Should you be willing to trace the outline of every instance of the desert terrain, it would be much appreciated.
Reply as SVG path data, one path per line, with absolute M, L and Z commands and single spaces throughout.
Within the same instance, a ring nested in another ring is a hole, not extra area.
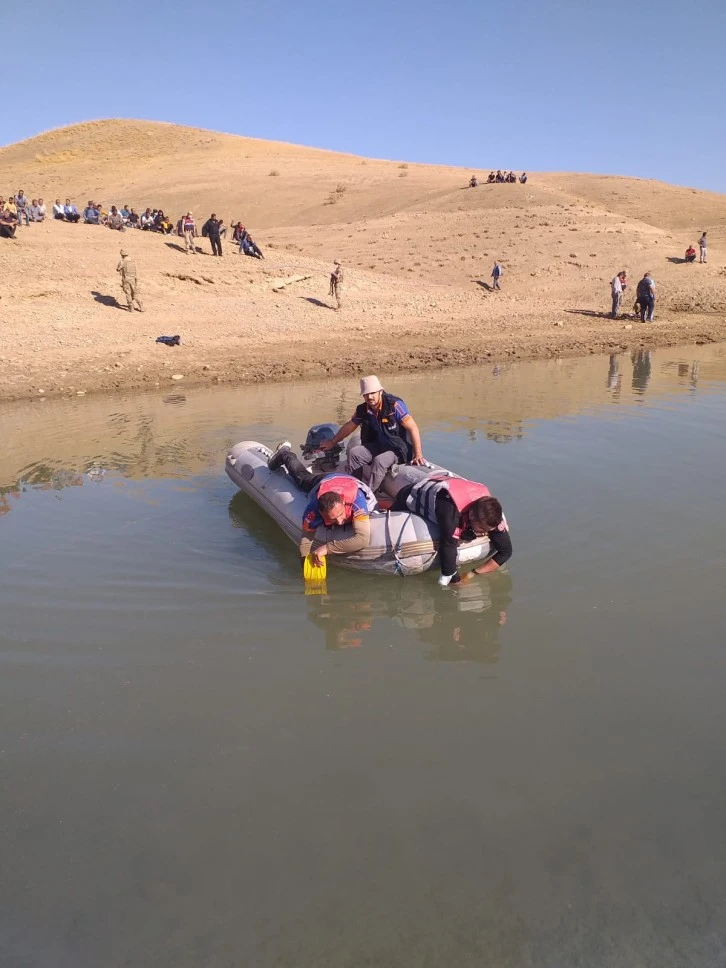
M 199 238 L 197 256 L 186 255 L 177 237 L 47 221 L 18 229 L 16 241 L 0 239 L 0 399 L 61 396 L 126 389 L 282 380 L 540 357 L 560 357 L 636 347 L 726 340 L 726 196 L 645 180 L 582 174 L 529 172 L 528 184 L 467 186 L 472 170 L 366 158 L 160 123 L 108 120 L 70 126 L 0 149 L 0 192 L 6 197 L 22 187 L 30 198 L 42 196 L 50 213 L 54 199 L 71 197 L 81 211 L 89 198 L 121 206 L 162 208 L 174 220 L 191 208 L 200 226 L 213 211 L 228 224 L 241 219 L 265 254 L 265 261 L 243 257 L 227 238 L 222 259 L 212 257 L 207 239 Z M 637 280 L 651 269 L 658 291 L 655 324 L 609 319 L 609 280 L 624 267 L 630 278 L 622 309 L 631 312 Z M 145 313 L 126 313 L 116 268 L 122 246 L 137 263 Z M 327 289 L 333 258 L 340 258 L 345 270 L 344 306 L 336 313 Z M 683 252 L 706 229 L 710 242 L 708 265 L 684 265 Z M 502 292 L 489 291 L 490 275 L 495 258 L 504 266 Z M 157 335 L 181 335 L 179 348 L 155 343 Z M 498 159 L 476 171 L 481 183 Z

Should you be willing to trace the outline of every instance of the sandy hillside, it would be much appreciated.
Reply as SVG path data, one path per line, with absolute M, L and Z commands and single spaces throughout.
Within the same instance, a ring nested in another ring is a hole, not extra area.
M 0 150 L 0 191 L 6 197 L 22 186 L 29 197 L 42 196 L 50 210 L 54 198 L 70 196 L 81 209 L 88 198 L 137 208 L 161 207 L 175 219 L 189 207 L 201 223 L 213 210 L 228 223 L 241 218 L 268 256 L 263 263 L 241 256 L 227 243 L 223 260 L 211 258 L 207 241 L 200 239 L 196 258 L 179 250 L 176 238 L 52 222 L 19 229 L 17 242 L 0 240 L 0 396 L 6 398 L 168 384 L 180 373 L 182 385 L 419 367 L 485 359 L 567 355 L 617 347 L 726 339 L 726 197 L 651 181 L 591 175 L 530 173 L 529 184 L 466 187 L 470 170 L 375 160 L 165 124 L 130 121 L 102 121 L 70 126 Z M 650 268 L 659 287 L 656 324 L 608 320 L 610 278 L 623 266 L 629 270 L 631 289 L 623 308 L 631 309 L 636 279 Z M 121 244 L 130 250 L 138 265 L 146 313 L 130 315 L 113 304 L 121 294 L 115 269 Z M 336 256 L 343 260 L 346 273 L 344 310 L 335 314 L 329 307 L 327 275 Z M 709 265 L 692 267 L 678 261 L 703 228 L 710 234 Z M 504 264 L 503 292 L 491 293 L 487 287 L 494 257 Z M 172 350 L 153 342 L 157 334 L 181 334 L 184 345 Z

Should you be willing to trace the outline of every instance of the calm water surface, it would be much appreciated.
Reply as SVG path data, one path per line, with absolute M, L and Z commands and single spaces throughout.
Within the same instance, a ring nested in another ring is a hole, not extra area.
M 300 442 L 313 422 L 347 419 L 358 400 L 353 381 L 24 404 L 0 409 L 0 801 L 0 964 L 14 968 L 363 968 L 529 968 L 701 968 L 726 964 L 726 619 L 725 598 L 726 347 L 690 348 L 387 379 L 419 419 L 428 456 L 486 483 L 504 502 L 516 548 L 509 571 L 456 590 L 438 588 L 435 573 L 408 579 L 364 577 L 331 569 L 327 596 L 304 596 L 293 546 L 227 479 L 222 469 L 226 447 L 243 438 Z

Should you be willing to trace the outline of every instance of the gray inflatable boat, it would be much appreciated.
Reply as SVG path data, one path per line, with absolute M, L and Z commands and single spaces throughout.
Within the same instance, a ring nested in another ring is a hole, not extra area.
M 438 527 L 409 511 L 390 511 L 376 509 L 371 514 L 371 538 L 369 546 L 352 555 L 329 555 L 329 562 L 356 570 L 386 574 L 415 575 L 428 570 L 437 561 Z M 302 517 L 310 496 L 302 492 L 284 470 L 269 471 L 267 462 L 273 451 L 257 441 L 243 441 L 234 446 L 226 457 L 225 469 L 230 479 L 266 513 L 273 518 L 294 543 L 298 544 L 302 536 L 301 525 Z M 400 465 L 385 477 L 381 490 L 388 498 L 393 498 L 401 488 L 436 473 L 456 477 L 460 476 L 437 465 L 428 464 L 424 466 Z M 467 542 L 460 542 L 458 550 L 458 563 L 464 565 L 482 561 L 490 555 L 490 545 L 487 536 Z M 352 535 L 352 528 L 346 527 L 318 528 L 316 537 L 322 542 L 344 538 Z M 342 459 L 337 470 L 345 472 L 345 463 Z

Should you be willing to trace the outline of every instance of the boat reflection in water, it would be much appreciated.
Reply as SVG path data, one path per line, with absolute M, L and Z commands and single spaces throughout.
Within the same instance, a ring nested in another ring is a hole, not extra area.
M 322 594 L 307 596 L 308 620 L 323 632 L 327 649 L 336 650 L 356 648 L 375 643 L 386 645 L 388 622 L 411 632 L 413 638 L 427 645 L 426 659 L 443 661 L 469 661 L 493 664 L 499 660 L 501 646 L 500 637 L 512 600 L 512 578 L 504 571 L 487 577 L 481 576 L 458 586 L 442 589 L 429 577 L 421 576 L 406 579 L 392 578 L 386 580 L 361 578 L 356 588 L 349 580 L 338 590 L 324 589 Z

